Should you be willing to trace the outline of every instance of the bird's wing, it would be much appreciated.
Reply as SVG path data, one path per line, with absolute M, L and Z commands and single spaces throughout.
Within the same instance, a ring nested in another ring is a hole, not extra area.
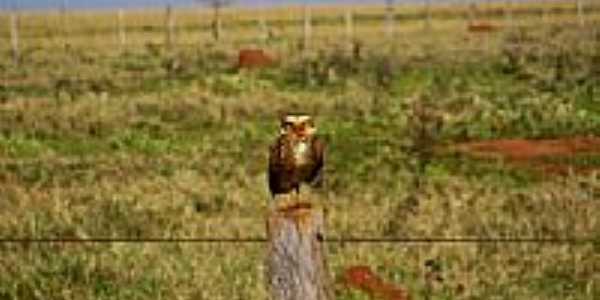
M 280 156 L 280 148 L 279 144 L 280 144 L 279 138 L 276 142 L 269 146 L 269 151 L 268 164 L 269 170 L 273 167 L 278 163 L 278 159 Z
M 314 166 L 311 172 L 309 180 L 313 185 L 318 187 L 322 185 L 323 181 L 323 169 L 325 161 L 325 145 L 323 141 L 317 137 L 313 137 L 312 144 L 311 143 Z
M 277 141 L 269 147 L 268 170 L 268 180 L 270 192 L 273 194 L 277 191 L 278 187 L 278 177 L 279 179 L 281 169 L 280 154 L 281 147 L 280 146 L 280 139 L 277 139 Z
M 312 142 L 312 146 L 314 158 L 315 162 L 317 166 L 321 167 L 324 165 L 325 155 L 325 145 L 323 141 L 319 138 L 315 137 Z
M 280 136 L 270 148 L 269 158 L 268 175 L 269 187 L 272 194 L 283 193 L 289 192 L 293 187 L 295 180 L 293 170 L 293 161 L 289 160 L 293 158 L 290 155 L 291 149 L 289 149 L 289 144 L 285 136 Z

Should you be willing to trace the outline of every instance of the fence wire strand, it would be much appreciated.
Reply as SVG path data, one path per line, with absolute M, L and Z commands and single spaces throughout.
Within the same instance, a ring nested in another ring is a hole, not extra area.
M 527 243 L 540 244 L 569 244 L 573 245 L 582 244 L 600 244 L 600 240 L 592 238 L 544 238 L 522 237 L 507 238 L 485 237 L 465 237 L 461 238 L 425 237 L 383 237 L 379 238 L 367 237 L 324 237 L 321 242 L 342 244 L 355 243 L 381 243 L 404 244 L 425 243 L 466 244 L 470 243 L 509 244 Z M 173 238 L 128 238 L 124 237 L 122 238 L 4 238 L 0 239 L 0 244 L 25 244 L 30 243 L 34 244 L 57 243 L 241 243 L 265 243 L 269 241 L 266 237 L 249 237 L 245 238 L 213 237 Z

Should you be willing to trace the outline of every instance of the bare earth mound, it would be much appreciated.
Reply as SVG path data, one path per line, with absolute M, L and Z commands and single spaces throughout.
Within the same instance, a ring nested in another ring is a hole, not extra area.
M 384 282 L 378 275 L 373 272 L 369 266 L 352 266 L 345 269 L 343 276 L 343 282 L 347 287 L 357 289 L 366 293 L 374 299 L 393 300 L 406 300 L 410 299 L 408 291 L 403 288 L 398 287 L 393 284 Z
M 514 139 L 505 139 L 463 143 L 458 145 L 454 148 L 459 152 L 464 153 L 477 158 L 500 158 L 510 163 L 529 167 L 546 172 L 554 173 L 567 174 L 571 170 L 578 172 L 584 172 L 594 170 L 600 170 L 600 164 L 594 163 L 589 165 L 583 164 L 579 160 L 582 156 L 589 157 L 597 157 L 596 162 L 600 162 L 600 137 L 570 137 L 566 138 L 538 140 Z

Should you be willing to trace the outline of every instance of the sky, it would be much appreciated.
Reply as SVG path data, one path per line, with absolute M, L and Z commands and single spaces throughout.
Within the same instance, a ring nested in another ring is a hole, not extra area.
M 4 10 L 13 8 L 24 9 L 59 9 L 64 3 L 68 8 L 75 9 L 112 8 L 127 8 L 156 7 L 165 6 L 168 2 L 176 6 L 187 6 L 195 4 L 195 0 L 0 0 L 2 4 L 0 8 Z M 386 0 L 235 0 L 236 5 L 247 6 L 259 6 L 263 5 L 267 6 L 305 3 L 326 4 L 330 3 L 337 4 L 368 3 L 384 3 Z

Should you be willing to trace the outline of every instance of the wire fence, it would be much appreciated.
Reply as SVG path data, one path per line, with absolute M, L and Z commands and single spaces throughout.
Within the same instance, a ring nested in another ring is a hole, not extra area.
M 267 299 L 264 247 L 260 244 L 233 244 L 226 243 L 204 243 L 100 244 L 92 245 L 68 243 L 60 244 L 0 244 L 4 256 L 0 265 L 5 270 L 0 277 L 6 294 L 14 290 L 22 295 L 28 292 L 61 297 L 59 289 L 75 290 L 77 286 L 103 285 L 111 286 L 106 290 L 86 290 L 80 293 L 90 297 L 117 297 L 129 295 L 143 296 L 212 298 L 217 297 L 246 297 L 256 299 Z M 585 264 L 580 256 L 590 254 L 589 246 L 569 244 L 551 245 L 532 243 L 492 243 L 459 245 L 448 243 L 423 243 L 370 245 L 364 244 L 327 244 L 326 249 L 335 291 L 338 298 L 363 297 L 351 274 L 353 268 L 370 269 L 384 280 L 386 285 L 407 291 L 411 297 L 493 297 L 511 299 L 526 297 L 533 299 L 557 299 L 572 297 L 579 299 L 594 299 L 598 296 L 600 280 L 595 270 L 598 264 L 591 259 Z M 26 280 L 32 278 L 45 278 L 43 287 Z M 7 264 L 20 252 L 19 266 Z M 47 277 L 36 275 L 43 272 Z
M 578 0 L 574 1 L 545 1 L 542 7 L 533 2 L 496 1 L 476 3 L 456 2 L 417 2 L 388 8 L 382 3 L 378 6 L 353 6 L 333 8 L 303 7 L 266 9 L 257 8 L 221 7 L 218 14 L 205 6 L 176 7 L 167 2 L 161 8 L 130 10 L 118 9 L 95 12 L 69 9 L 68 2 L 44 13 L 18 9 L 18 3 L 13 6 L 13 10 L 5 10 L 3 16 L 6 25 L 0 31 L 0 36 L 8 41 L 15 55 L 32 48 L 69 49 L 81 47 L 88 49 L 104 46 L 108 49 L 124 51 L 164 46 L 168 49 L 192 48 L 217 42 L 236 45 L 256 45 L 284 47 L 291 42 L 310 49 L 309 44 L 318 49 L 320 44 L 352 44 L 358 40 L 367 45 L 376 43 L 373 38 L 386 37 L 385 42 L 394 44 L 403 39 L 403 35 L 416 31 L 426 34 L 445 31 L 450 27 L 462 27 L 471 32 L 491 32 L 519 26 L 538 26 L 542 24 L 578 24 L 583 27 L 587 21 L 594 22 L 599 8 L 591 1 Z M 373 28 L 377 28 L 381 36 L 372 36 Z M 432 17 L 439 26 L 432 26 Z
M 474 3 L 429 1 L 385 7 L 385 3 L 375 6 L 264 8 L 223 7 L 217 22 L 214 11 L 204 6 L 172 6 L 166 2 L 152 9 L 83 10 L 66 1 L 49 11 L 31 11 L 18 3 L 0 13 L 2 69 L 0 95 L 4 106 L 17 93 L 26 107 L 38 105 L 29 100 L 49 97 L 58 101 L 40 104 L 46 111 L 29 117 L 13 107 L 3 108 L 2 116 L 37 134 L 53 136 L 39 127 L 45 122 L 54 128 L 89 126 L 78 130 L 93 132 L 104 116 L 114 114 L 118 124 L 134 111 L 150 115 L 141 125 L 152 129 L 156 103 L 144 100 L 154 93 L 177 119 L 193 112 L 219 120 L 219 124 L 231 124 L 230 118 L 268 126 L 272 121 L 272 101 L 248 114 L 243 103 L 217 99 L 213 106 L 198 104 L 205 100 L 194 93 L 194 104 L 173 101 L 160 96 L 169 84 L 188 80 L 196 70 L 186 70 L 187 65 L 216 61 L 223 65 L 206 67 L 211 72 L 227 72 L 236 64 L 240 48 L 263 48 L 285 59 L 306 56 L 330 57 L 327 51 L 363 58 L 379 51 L 401 52 L 407 61 L 434 71 L 437 60 L 484 61 L 487 56 L 504 51 L 511 57 L 506 45 L 539 54 L 552 46 L 553 36 L 540 41 L 520 32 L 527 28 L 570 28 L 577 32 L 582 50 L 595 48 L 600 9 L 598 2 L 584 0 L 552 2 L 487 1 Z M 86 298 L 131 298 L 266 299 L 264 283 L 264 218 L 257 209 L 269 199 L 264 183 L 265 151 L 247 151 L 248 146 L 267 150 L 269 139 L 252 132 L 239 132 L 222 140 L 241 140 L 239 148 L 219 148 L 211 137 L 188 152 L 175 148 L 161 158 L 86 157 L 77 153 L 67 158 L 3 158 L 0 162 L 4 211 L 20 207 L 19 201 L 39 204 L 40 210 L 26 211 L 21 208 L 0 227 L 0 298 L 77 298 L 60 292 L 63 287 Z M 472 180 L 467 184 L 434 168 L 425 177 L 414 145 L 379 137 L 324 130 L 331 154 L 326 173 L 333 174 L 322 196 L 329 207 L 325 242 L 334 276 L 339 278 L 349 266 L 368 265 L 389 280 L 405 285 L 417 299 L 600 299 L 600 256 L 596 212 L 600 209 L 598 172 L 586 176 L 543 174 L 539 189 L 523 193 L 518 180 L 494 184 L 506 172 L 514 179 L 525 175 L 505 169 L 490 172 L 468 159 L 455 159 L 452 171 Z M 326 123 L 340 125 L 368 121 L 357 111 L 343 112 L 345 94 L 331 96 L 333 105 L 311 107 L 341 113 L 322 116 Z M 168 137 L 139 141 L 125 133 L 109 143 L 117 154 L 122 147 L 132 147 L 150 153 L 171 147 Z M 16 142 L 1 140 L 8 153 L 33 151 L 40 145 L 15 137 Z M 125 112 L 114 110 L 106 94 L 132 98 L 132 109 Z M 362 94 L 378 112 L 386 109 L 376 97 L 380 87 L 374 84 Z M 237 81 L 215 87 L 240 99 L 247 90 L 236 91 Z M 76 99 L 92 93 L 97 105 L 90 113 Z M 342 298 L 357 299 L 343 285 L 335 286 Z M 372 158 L 349 173 L 350 166 L 362 155 Z M 59 105 L 67 98 L 77 110 L 71 115 Z M 67 114 L 71 121 L 56 121 L 52 116 Z M 361 192 L 360 200 L 373 204 L 368 206 L 356 204 L 356 193 Z M 88 171 L 90 165 L 98 166 L 97 174 Z M 92 151 L 94 145 L 77 151 Z M 2 129 L 8 137 L 13 129 Z M 222 174 L 213 178 L 205 173 Z
M 406 237 L 395 238 L 385 237 L 380 238 L 372 237 L 324 237 L 321 242 L 328 243 L 344 244 L 351 243 L 375 243 L 379 244 L 388 243 L 398 243 L 402 244 L 427 243 L 464 244 L 474 243 L 483 244 L 489 243 L 500 244 L 526 243 L 545 244 L 569 244 L 573 245 L 582 244 L 596 244 L 600 242 L 594 238 L 529 238 L 525 237 L 505 238 L 484 237 L 470 238 L 462 238 Z M 255 237 L 243 238 L 214 237 L 170 238 L 64 238 L 60 237 L 56 238 L 45 238 L 6 238 L 0 239 L 0 243 L 23 244 L 66 243 L 241 243 L 265 243 L 269 241 L 266 237 Z

